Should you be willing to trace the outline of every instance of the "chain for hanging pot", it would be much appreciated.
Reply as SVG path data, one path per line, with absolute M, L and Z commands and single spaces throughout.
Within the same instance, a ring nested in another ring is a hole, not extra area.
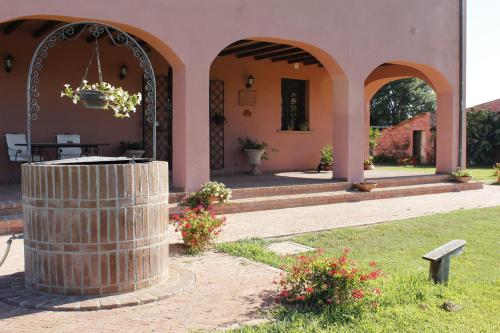
M 85 71 L 84 75 L 82 79 L 82 82 L 86 80 L 88 72 L 89 69 L 93 62 L 94 58 L 96 58 L 98 74 L 98 77 L 99 83 L 103 83 L 102 75 L 102 71 L 99 52 L 98 41 L 99 40 L 95 39 L 95 47 L 91 56 L 88 64 Z
M 87 108 L 96 109 L 104 109 L 108 106 L 108 101 L 104 93 L 96 89 L 89 89 L 84 87 L 88 72 L 89 69 L 93 62 L 94 58 L 96 58 L 97 67 L 99 84 L 103 83 L 101 66 L 98 42 L 96 38 L 95 43 L 95 47 L 91 57 L 85 71 L 80 88 L 81 88 L 79 94 L 82 105 Z

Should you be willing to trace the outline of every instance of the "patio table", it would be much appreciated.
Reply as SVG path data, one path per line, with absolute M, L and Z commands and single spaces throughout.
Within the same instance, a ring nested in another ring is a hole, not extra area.
M 82 155 L 88 155 L 92 153 L 99 156 L 99 146 L 109 146 L 109 143 L 31 143 L 32 151 L 32 156 L 36 154 L 41 156 L 43 152 L 47 157 L 46 149 L 74 148 L 81 148 L 82 152 Z M 26 143 L 19 143 L 14 146 L 26 147 L 29 145 Z

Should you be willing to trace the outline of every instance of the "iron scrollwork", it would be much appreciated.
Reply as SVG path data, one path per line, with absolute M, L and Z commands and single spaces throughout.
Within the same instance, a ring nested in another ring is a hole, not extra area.
M 138 60 L 140 68 L 144 70 L 143 74 L 145 85 L 144 89 L 145 93 L 145 108 L 144 112 L 146 121 L 153 127 L 153 159 L 156 159 L 156 85 L 154 71 L 152 65 L 146 52 L 135 39 L 128 34 L 119 29 L 106 24 L 94 22 L 73 22 L 65 25 L 50 33 L 38 46 L 33 56 L 28 73 L 27 96 L 27 130 L 28 152 L 31 162 L 31 121 L 37 120 L 40 110 L 40 106 L 38 100 L 40 96 L 38 87 L 40 80 L 40 75 L 43 69 L 43 62 L 47 57 L 50 49 L 54 47 L 58 41 L 71 40 L 77 40 L 84 31 L 90 32 L 91 36 L 97 39 L 106 34 L 114 45 L 129 49 Z

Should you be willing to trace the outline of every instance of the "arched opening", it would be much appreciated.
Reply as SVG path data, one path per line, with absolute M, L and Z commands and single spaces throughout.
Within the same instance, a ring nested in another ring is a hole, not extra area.
M 346 81 L 343 72 L 335 61 L 327 54 L 312 46 L 292 41 L 269 38 L 248 38 L 236 41 L 223 48 L 211 64 L 210 74 L 210 156 L 211 178 L 236 186 L 240 185 L 234 180 L 251 169 L 250 162 L 239 139 L 254 141 L 267 144 L 266 153 L 268 159 L 264 159 L 258 169 L 266 175 L 259 177 L 247 177 L 246 185 L 251 180 L 256 185 L 257 179 L 264 179 L 271 184 L 288 183 L 299 183 L 332 181 L 332 171 L 316 172 L 321 158 L 320 150 L 333 144 L 335 150 L 333 125 L 335 110 L 340 110 L 345 97 L 343 89 L 336 89 L 336 82 Z
M 32 143 L 57 143 L 57 135 L 67 135 L 83 144 L 103 144 L 97 146 L 98 150 L 88 150 L 76 148 L 69 151 L 72 155 L 85 154 L 96 154 L 108 156 L 139 155 L 151 156 L 153 151 L 152 124 L 147 122 L 147 116 L 144 112 L 152 102 L 146 98 L 129 119 L 114 119 L 113 113 L 100 110 L 85 109 L 81 106 L 72 104 L 70 100 L 61 98 L 60 94 L 64 84 L 70 84 L 74 87 L 79 85 L 97 40 L 101 57 L 103 79 L 110 84 L 121 87 L 131 93 L 141 92 L 144 96 L 145 86 L 144 71 L 131 51 L 115 45 L 107 33 L 102 33 L 96 38 L 81 25 L 75 25 L 77 39 L 71 40 L 59 40 L 48 51 L 49 55 L 43 62 L 43 68 L 40 72 L 38 89 L 40 110 L 37 119 L 32 122 Z M 22 134 L 26 132 L 26 96 L 26 83 L 31 58 L 38 44 L 52 31 L 66 24 L 70 20 L 54 17 L 37 17 L 36 19 L 24 18 L 0 24 L 0 43 L 7 46 L 0 56 L 4 59 L 11 58 L 11 70 L 0 70 L 0 97 L 3 102 L 3 109 L 0 113 L 0 132 L 4 134 L 13 133 Z M 179 67 L 179 61 L 172 52 L 153 37 L 142 31 L 124 26 L 123 30 L 132 35 L 146 51 L 155 71 L 157 100 L 157 159 L 172 161 L 172 68 L 174 63 Z M 0 182 L 6 182 L 16 177 L 21 160 L 10 155 L 8 146 L 3 143 L 0 147 Z M 34 153 L 46 159 L 54 159 L 61 158 L 63 151 L 58 147 L 39 149 Z M 87 78 L 88 82 L 95 82 L 98 77 L 96 67 L 90 66 Z M 167 59 L 162 54 L 168 54 L 171 59 Z M 76 23 L 82 20 L 70 19 Z
M 364 148 L 365 156 L 372 157 L 376 165 L 383 165 L 373 171 L 365 171 L 365 177 L 380 176 L 386 172 L 389 177 L 408 176 L 423 174 L 448 173 L 456 167 L 458 159 L 458 135 L 456 129 L 458 123 L 455 117 L 451 90 L 444 77 L 434 70 L 426 66 L 401 62 L 389 62 L 379 66 L 365 79 L 365 125 Z

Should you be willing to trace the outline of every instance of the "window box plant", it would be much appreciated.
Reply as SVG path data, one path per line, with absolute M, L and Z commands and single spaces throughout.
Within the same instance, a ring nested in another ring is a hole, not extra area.
M 327 171 L 332 171 L 333 169 L 333 147 L 330 145 L 325 145 L 320 151 L 321 158 L 320 159 L 320 164 L 318 168 L 320 172 L 322 170 Z
M 373 156 L 369 155 L 364 161 L 364 170 L 373 170 L 375 168 L 373 162 Z
M 268 158 L 266 151 L 268 144 L 264 142 L 258 142 L 257 140 L 253 140 L 248 137 L 244 139 L 242 138 L 238 138 L 238 141 L 242 147 L 242 151 L 246 154 L 248 161 L 252 168 L 253 169 L 249 172 L 254 175 L 262 174 L 259 168 L 262 160 L 267 160 Z
M 377 183 L 375 182 L 361 182 L 359 183 L 355 183 L 354 182 L 353 187 L 361 191 L 366 192 L 371 192 L 373 189 L 377 187 Z
M 470 171 L 466 169 L 463 169 L 459 167 L 457 170 L 451 173 L 452 179 L 453 179 L 458 182 L 462 183 L 466 183 L 470 181 L 472 179 L 472 175 Z

